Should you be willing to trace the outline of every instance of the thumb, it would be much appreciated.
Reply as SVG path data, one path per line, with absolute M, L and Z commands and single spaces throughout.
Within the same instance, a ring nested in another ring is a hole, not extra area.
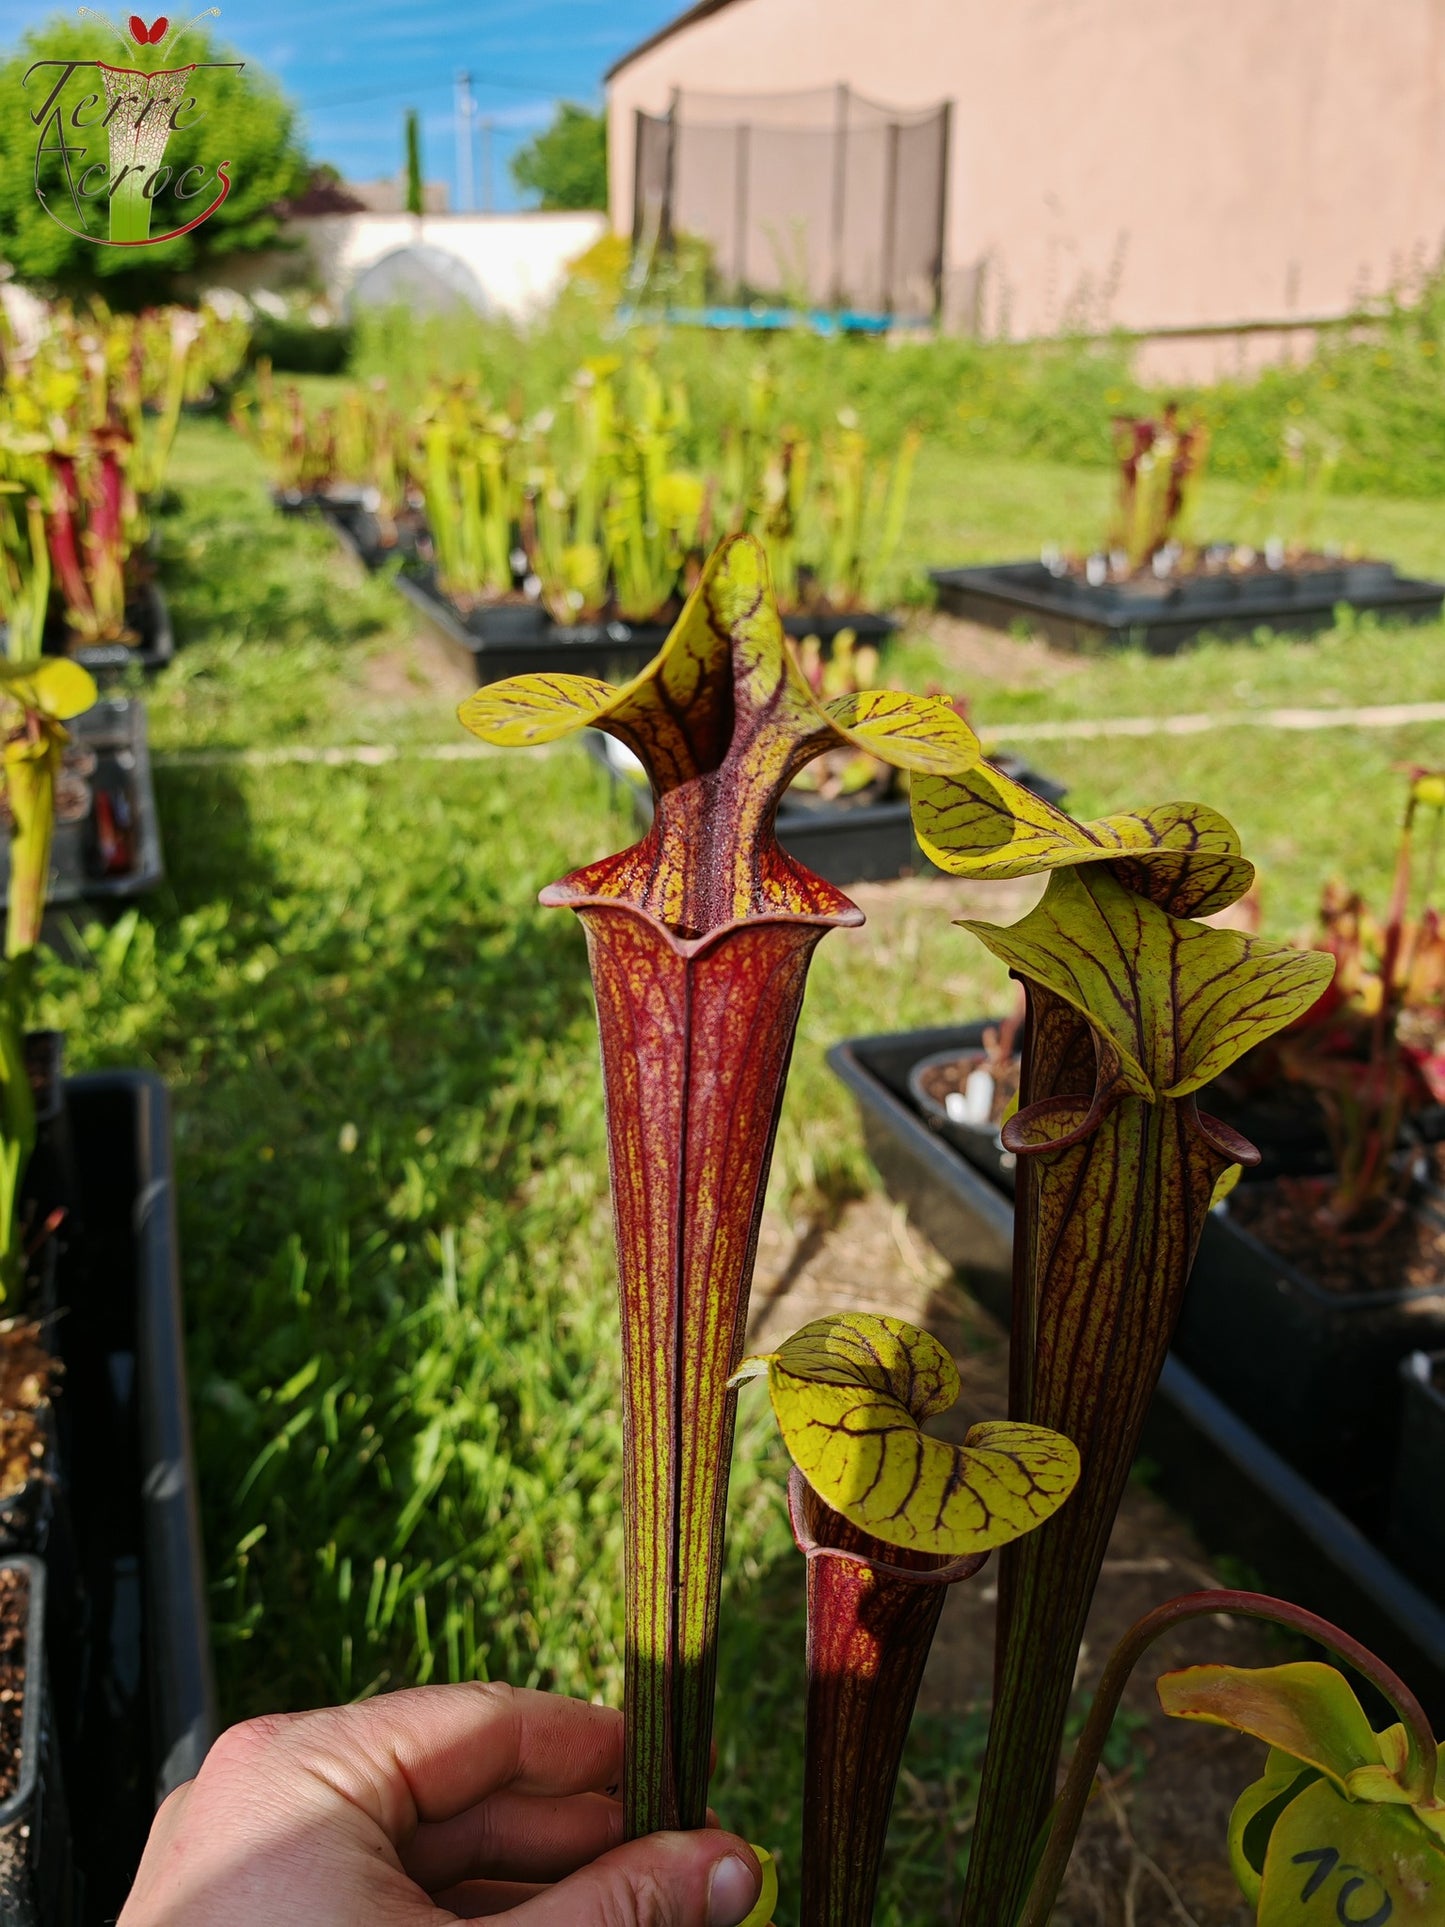
M 604 1855 L 505 1917 L 517 1927 L 741 1927 L 760 1898 L 763 1877 L 754 1851 L 736 1837 L 712 1828 L 693 1832 L 661 1833 L 644 1837 Z

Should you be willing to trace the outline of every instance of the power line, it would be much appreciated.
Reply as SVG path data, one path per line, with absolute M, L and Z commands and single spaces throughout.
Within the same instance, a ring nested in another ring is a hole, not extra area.
M 444 78 L 417 84 L 408 83 L 404 89 L 395 79 L 389 85 L 339 95 L 321 96 L 301 103 L 306 112 L 321 106 L 339 106 L 357 104 L 374 99 L 395 97 L 400 90 L 411 93 L 436 92 L 451 88 L 454 83 Z M 492 76 L 488 78 L 473 75 L 472 85 L 475 90 L 495 89 L 529 93 L 549 100 L 562 97 L 553 78 L 525 81 L 517 77 Z

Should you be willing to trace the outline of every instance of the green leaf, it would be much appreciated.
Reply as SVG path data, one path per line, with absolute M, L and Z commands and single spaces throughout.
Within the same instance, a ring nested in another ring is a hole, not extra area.
M 970 921 L 963 924 L 1018 975 L 1047 988 L 1086 1018 L 1118 1058 L 1115 1074 L 1119 1086 L 1149 1099 L 1181 1097 L 1202 1087 L 1250 1048 L 1283 1028 L 1313 1004 L 1334 970 L 1333 959 L 1172 916 L 1118 882 L 1098 865 L 1055 872 L 1041 901 L 1027 916 L 1007 929 Z
M 1238 1164 L 1231 1164 L 1220 1176 L 1216 1182 L 1210 1200 L 1211 1208 L 1220 1204 L 1234 1191 L 1243 1174 L 1243 1167 Z
M 85 668 L 68 657 L 50 656 L 37 661 L 0 662 L 0 697 L 44 716 L 63 721 L 83 713 L 95 704 L 98 693 L 94 679 Z
M 1445 1807 L 1437 1797 L 1417 1806 L 1409 1789 L 1410 1745 L 1403 1724 L 1375 1733 L 1352 1688 L 1336 1668 L 1314 1661 L 1261 1669 L 1201 1665 L 1166 1675 L 1157 1682 L 1161 1706 L 1171 1716 L 1230 1728 L 1266 1741 L 1272 1748 L 1263 1778 L 1242 1795 L 1230 1820 L 1230 1858 L 1245 1897 L 1260 1904 L 1261 1925 L 1319 1921 L 1415 1923 L 1445 1918 Z
M 1131 864 L 1127 881 L 1177 914 L 1205 915 L 1239 899 L 1253 882 L 1254 868 L 1240 853 L 1238 834 L 1223 816 L 1201 804 L 1175 802 L 1086 822 L 1077 821 L 983 761 L 966 772 L 920 777 L 911 785 L 915 831 L 923 851 L 940 869 L 985 880 L 1013 878 L 1069 866 L 1119 860 Z
M 1264 1776 L 1241 1795 L 1232 1812 L 1228 1834 L 1228 1846 L 1232 1870 L 1247 1901 L 1259 1901 L 1270 1836 L 1278 1819 L 1293 1799 L 1321 1776 L 1288 1755 L 1272 1750 L 1269 1755 Z
M 1351 1778 L 1360 1768 L 1380 1766 L 1382 1757 L 1379 1741 L 1349 1683 L 1335 1667 L 1311 1660 L 1256 1670 L 1225 1665 L 1196 1666 L 1165 1675 L 1157 1683 L 1162 1709 L 1171 1716 L 1226 1727 L 1248 1734 L 1329 1778 L 1343 1792 L 1349 1791 Z
M 775 1861 L 768 1851 L 753 1843 L 752 1850 L 759 1862 L 762 1878 L 762 1884 L 757 1902 L 739 1927 L 770 1927 L 779 1896 L 779 1886 Z
M 816 1320 L 767 1357 L 746 1360 L 736 1379 L 768 1373 L 772 1403 L 785 1444 L 812 1489 L 841 1515 L 886 1544 L 952 1557 L 1008 1543 L 1041 1524 L 1066 1501 L 1079 1475 L 1079 1456 L 1068 1440 L 1041 1427 L 997 1421 L 974 1425 L 960 1448 L 924 1434 L 919 1423 L 952 1407 L 960 1385 L 950 1356 L 934 1338 L 895 1318 L 852 1314 Z
M 607 729 L 638 750 L 661 786 L 701 773 L 722 744 L 718 726 L 730 724 L 735 660 L 742 672 L 741 707 L 758 714 L 748 775 L 765 781 L 791 775 L 822 750 L 850 743 L 897 767 L 945 774 L 967 770 L 981 755 L 977 736 L 946 701 L 887 690 L 868 690 L 819 706 L 785 645 L 762 549 L 747 537 L 720 546 L 657 657 L 625 686 L 560 673 L 522 676 L 485 686 L 458 708 L 459 719 L 471 732 L 501 747 L 524 747 L 549 742 L 589 724 Z
M 977 762 L 982 752 L 976 734 L 947 701 L 889 690 L 867 690 L 846 695 L 823 706 L 836 727 L 870 755 L 911 772 L 945 774 L 967 770 Z
M 558 673 L 526 675 L 484 686 L 459 706 L 458 717 L 465 727 L 483 740 L 501 747 L 527 747 L 548 743 L 599 720 L 620 692 L 601 680 Z
M 1259 1900 L 1258 1927 L 1407 1927 L 1438 1927 L 1445 1916 L 1445 1852 L 1408 1809 L 1349 1801 L 1327 1780 L 1316 1780 L 1284 1808 L 1271 1832 Z

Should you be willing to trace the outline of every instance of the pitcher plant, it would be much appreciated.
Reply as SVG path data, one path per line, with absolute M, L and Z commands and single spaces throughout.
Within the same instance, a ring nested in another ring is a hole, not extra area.
M 1277 1033 L 1312 1005 L 1332 975 L 1333 960 L 1200 922 L 1245 894 L 1255 874 L 1230 823 L 1206 806 L 1179 802 L 1081 824 L 982 763 L 960 776 L 914 782 L 914 814 L 922 847 L 942 869 L 975 878 L 1048 877 L 1039 905 L 1012 927 L 965 924 L 1023 982 L 1027 996 L 1018 1109 L 1003 1127 L 1003 1145 L 1017 1156 L 1010 1416 L 1062 1432 L 1079 1448 L 1083 1471 L 1070 1505 L 1046 1526 L 1001 1554 L 994 1706 L 963 1912 L 966 1927 L 999 1927 L 1018 1918 L 1032 1849 L 1049 1807 L 1085 1620 L 1143 1424 L 1171 1340 L 1203 1225 L 1218 1186 L 1259 1155 L 1238 1133 L 1199 1109 L 1196 1093 L 1250 1047 Z
M 775 810 L 794 774 L 826 749 L 852 746 L 912 772 L 961 773 L 978 760 L 977 738 L 944 702 L 874 690 L 820 706 L 788 652 L 760 544 L 740 535 L 717 549 L 658 657 L 623 687 L 574 676 L 537 674 L 485 687 L 461 707 L 461 721 L 485 741 L 514 747 L 547 743 L 588 724 L 617 737 L 643 761 L 655 792 L 655 818 L 643 841 L 548 886 L 541 901 L 575 910 L 586 932 L 600 1030 L 620 1285 L 625 1384 L 626 1643 L 624 1804 L 629 1835 L 705 1822 L 725 1509 L 735 1401 L 727 1381 L 739 1363 L 766 1181 L 809 958 L 828 930 L 861 924 L 862 914 L 841 892 L 788 857 L 774 838 Z

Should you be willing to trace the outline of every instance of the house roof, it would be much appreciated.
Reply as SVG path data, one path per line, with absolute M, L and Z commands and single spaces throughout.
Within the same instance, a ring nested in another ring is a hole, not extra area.
M 698 21 L 734 3 L 734 0 L 696 0 L 694 4 L 623 55 L 605 72 L 604 79 L 609 81 L 636 59 Z

